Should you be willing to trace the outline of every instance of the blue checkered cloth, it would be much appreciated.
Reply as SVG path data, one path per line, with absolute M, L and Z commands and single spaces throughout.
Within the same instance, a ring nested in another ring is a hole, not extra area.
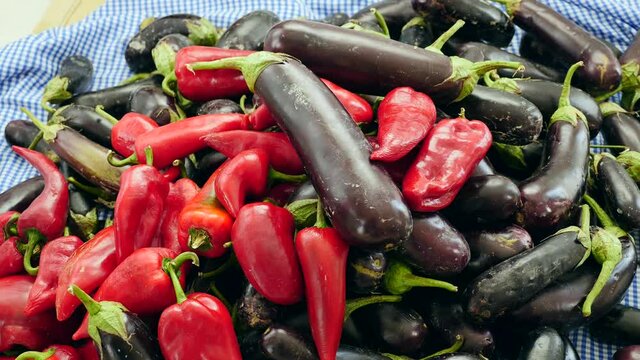
M 61 61 L 66 55 L 79 54 L 89 57 L 94 63 L 95 72 L 94 89 L 112 86 L 131 75 L 124 59 L 124 49 L 129 39 L 137 32 L 138 25 L 145 17 L 160 16 L 176 13 L 191 13 L 206 16 L 218 27 L 227 27 L 236 19 L 250 11 L 260 9 L 272 10 L 284 19 L 302 17 L 317 19 L 336 12 L 351 14 L 374 1 L 368 0 L 217 0 L 210 1 L 194 0 L 107 0 L 106 4 L 78 24 L 65 28 L 52 29 L 17 41 L 0 49 L 0 121 L 3 129 L 8 121 L 26 117 L 18 110 L 22 105 L 28 108 L 41 118 L 45 118 L 45 112 L 40 109 L 39 102 L 44 87 L 48 80 L 54 76 Z M 620 49 L 624 50 L 640 27 L 640 8 L 638 0 L 541 0 L 602 39 L 608 40 Z M 36 174 L 35 170 L 11 151 L 3 138 L 0 145 L 0 192 Z M 600 343 L 591 339 L 585 329 L 577 329 L 570 336 L 584 360 L 610 359 L 616 349 L 613 345 Z M 639 308 L 640 284 L 635 280 L 623 303 Z M 510 50 L 515 51 L 522 32 L 518 32 Z

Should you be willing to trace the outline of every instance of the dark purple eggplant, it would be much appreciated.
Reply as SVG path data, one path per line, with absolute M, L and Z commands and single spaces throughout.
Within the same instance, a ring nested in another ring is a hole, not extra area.
M 382 285 L 382 281 L 387 265 L 387 258 L 384 252 L 378 251 L 369 251 L 357 249 L 353 249 L 349 252 L 347 272 L 348 289 L 352 292 L 360 294 L 374 294 L 380 292 Z
M 346 14 L 341 12 L 337 12 L 326 17 L 323 19 L 317 21 L 336 26 L 341 26 L 348 22 L 349 20 L 349 15 Z
M 459 59 L 454 62 L 449 58 L 433 51 L 427 51 L 374 34 L 346 29 L 325 24 L 301 20 L 288 20 L 275 25 L 269 32 L 265 41 L 265 49 L 274 52 L 284 52 L 299 59 L 318 75 L 355 92 L 383 96 L 391 90 L 400 86 L 408 86 L 432 96 L 437 102 L 446 103 L 461 99 L 471 93 L 480 75 L 490 70 L 503 67 L 517 68 L 518 63 L 504 62 L 485 62 L 475 63 Z M 465 74 L 459 76 L 453 74 Z
M 536 62 L 553 69 L 561 73 L 565 73 L 569 66 L 562 61 L 558 53 L 553 51 L 551 47 L 545 46 L 545 44 L 531 34 L 525 32 L 522 37 L 519 48 L 519 52 L 521 56 L 532 61 Z
M 291 359 L 308 360 L 317 360 L 318 358 L 312 348 L 302 336 L 298 334 L 293 330 L 281 325 L 273 325 L 264 332 L 260 340 L 260 344 L 262 351 L 269 359 L 276 360 L 287 360 Z
M 430 25 L 420 15 L 409 20 L 402 28 L 399 40 L 400 42 L 420 48 L 424 48 L 432 44 L 434 40 L 434 36 Z
M 42 106 L 51 113 L 55 110 L 48 105 L 48 103 L 57 104 L 69 99 L 74 95 L 87 91 L 91 86 L 93 79 L 93 64 L 87 57 L 80 55 L 71 55 L 64 58 L 61 63 L 57 75 L 47 83 L 41 102 Z
M 634 180 L 630 176 L 622 165 L 617 162 L 614 156 L 605 153 L 595 155 L 594 160 L 595 171 L 598 187 L 602 192 L 611 213 L 615 219 L 627 229 L 635 229 L 640 227 L 640 191 Z
M 217 35 L 215 27 L 206 19 L 198 16 L 190 15 L 186 16 L 179 14 L 162 17 L 157 19 L 142 29 L 130 39 L 125 49 L 125 58 L 130 69 L 136 73 L 151 72 L 155 68 L 151 52 L 161 38 L 171 34 L 181 34 L 187 36 L 197 45 L 214 46 L 217 39 Z
M 454 353 L 437 356 L 430 359 L 431 360 L 482 360 L 486 359 L 486 358 L 471 354 L 458 352 L 459 353 Z
M 555 329 L 544 327 L 532 331 L 527 335 L 527 339 L 524 344 L 517 359 L 520 360 L 538 360 L 542 359 L 549 360 L 565 360 L 565 344 L 563 338 Z
M 580 360 L 580 356 L 579 356 L 578 352 L 573 344 L 568 338 L 567 336 L 563 335 L 561 335 L 563 339 L 565 346 L 565 353 L 564 360 Z
M 131 93 L 129 100 L 129 107 L 130 111 L 143 114 L 148 116 L 160 125 L 165 125 L 171 122 L 177 121 L 181 118 L 177 109 L 173 98 L 165 94 L 160 87 L 152 86 L 143 86 Z
M 581 229 L 573 227 L 564 230 L 548 237 L 537 246 L 512 257 L 492 267 L 474 279 L 465 289 L 466 303 L 465 307 L 468 315 L 478 322 L 489 322 L 497 318 L 529 301 L 539 292 L 559 278 L 574 269 L 584 258 L 587 250 L 588 234 L 589 213 L 588 206 L 583 205 L 581 219 Z
M 227 157 L 216 151 L 205 150 L 196 154 L 196 158 L 197 162 L 195 166 L 193 166 L 192 173 L 189 177 L 193 179 L 199 186 L 203 186 L 214 171 L 224 163 L 227 159 Z M 189 159 L 185 159 L 185 165 L 188 165 L 187 169 L 193 165 Z
M 463 30 L 457 34 L 465 39 L 482 41 L 500 47 L 507 47 L 512 40 L 515 30 L 514 26 L 507 14 L 487 1 L 481 0 L 412 0 L 412 4 L 415 11 L 425 16 L 431 16 L 435 21 L 442 22 L 448 27 L 457 20 L 464 20 L 467 24 Z
M 27 120 L 12 120 L 7 123 L 4 132 L 6 141 L 10 145 L 14 145 L 26 148 L 29 148 L 36 137 L 39 136 L 40 132 L 37 127 Z M 47 143 L 40 140 L 33 150 L 35 150 L 44 154 L 50 159 L 56 163 L 60 162 L 59 158 Z
M 444 217 L 437 213 L 413 214 L 413 230 L 408 238 L 402 242 L 399 250 L 403 257 L 422 272 L 428 275 L 438 277 L 449 277 L 461 273 L 468 263 L 470 256 L 469 247 L 462 234 L 451 225 Z
M 367 349 L 362 348 L 358 348 L 346 345 L 340 346 L 336 355 L 336 360 L 391 360 L 385 356 Z
M 470 227 L 480 224 L 490 224 L 504 222 L 512 218 L 521 205 L 520 192 L 517 185 L 510 179 L 501 175 L 490 175 L 486 176 L 478 176 L 470 178 L 464 185 L 452 203 L 445 211 L 449 218 L 454 219 L 454 223 L 461 226 Z
M 494 168 L 490 160 L 486 157 L 485 156 L 478 164 L 474 170 L 474 171 L 471 176 L 472 177 L 480 176 L 493 175 L 496 173 Z
M 543 115 L 533 103 L 518 95 L 479 85 L 474 88 L 473 92 L 463 99 L 444 108 L 445 112 L 457 114 L 464 108 L 466 117 L 484 122 L 488 126 L 492 133 L 494 141 L 514 145 L 523 145 L 536 141 L 543 127 Z
M 517 146 L 498 143 L 494 142 L 488 153 L 488 157 L 495 166 L 497 172 L 519 181 L 529 178 L 540 166 L 544 147 L 543 143 L 537 141 L 523 146 Z
M 299 186 L 296 189 L 291 195 L 288 201 L 290 203 L 300 200 L 317 199 L 318 195 L 311 181 L 308 181 L 303 183 Z
M 402 27 L 416 15 L 416 14 L 411 5 L 411 2 L 407 0 L 381 0 L 365 7 L 360 10 L 353 15 L 350 20 L 366 27 L 367 24 L 373 25 L 377 25 L 378 22 L 371 10 L 375 8 L 385 20 L 389 29 L 390 34 L 392 39 L 398 39 L 400 35 Z
M 630 111 L 635 111 L 639 110 L 637 104 L 640 99 L 640 90 L 638 87 L 638 79 L 640 75 L 640 31 L 638 31 L 634 39 L 619 59 L 622 66 L 622 78 L 621 85 L 623 92 L 621 103 L 624 108 Z
M 154 47 L 151 52 L 153 61 L 157 71 L 165 77 L 169 76 L 173 73 L 175 65 L 175 58 L 177 53 L 180 49 L 194 44 L 192 40 L 181 34 L 177 33 L 175 34 L 170 34 L 161 38 Z
M 243 113 L 242 109 L 237 103 L 232 100 L 226 99 L 215 99 L 206 102 L 199 106 L 197 111 L 197 115 L 214 114 Z
M 11 211 L 23 212 L 31 203 L 42 191 L 44 187 L 44 181 L 41 175 L 26 180 L 0 193 L 0 213 Z
M 96 204 L 91 194 L 85 192 L 80 189 L 74 184 L 80 176 L 66 162 L 62 162 L 60 166 L 60 170 L 69 181 L 69 215 L 67 221 L 71 233 L 79 237 L 84 241 L 89 240 L 92 235 L 97 233 L 98 229 L 98 220 Z
M 640 360 L 640 345 L 631 345 L 620 349 L 616 351 L 612 360 Z
M 105 111 L 119 119 L 129 111 L 129 99 L 132 93 L 139 88 L 145 86 L 150 85 L 161 86 L 163 78 L 161 75 L 154 75 L 152 76 L 135 82 L 103 89 L 74 96 L 74 97 L 68 100 L 65 104 L 83 105 L 93 109 L 98 105 L 102 105 Z
M 488 269 L 492 266 L 499 263 L 533 247 L 533 243 L 531 237 L 523 228 L 513 225 L 494 230 L 488 229 L 465 233 L 465 237 L 471 250 L 471 259 L 468 264 L 463 273 L 466 277 L 476 276 Z
M 640 151 L 640 121 L 631 114 L 627 112 L 615 103 L 608 102 L 600 105 L 603 116 L 602 133 L 608 145 L 622 145 L 627 147 L 633 151 Z
M 237 312 L 238 324 L 248 328 L 261 330 L 270 326 L 278 318 L 279 309 L 277 306 L 269 301 L 256 291 L 256 290 L 251 284 L 247 284 L 244 291 L 237 304 Z
M 114 334 L 112 329 L 105 331 L 98 329 L 97 331 L 100 341 L 100 351 L 102 360 L 161 360 L 163 357 L 156 337 L 146 323 L 133 313 L 123 311 L 122 322 L 124 326 L 126 337 L 122 337 Z
M 257 10 L 248 13 L 237 20 L 232 24 L 227 29 L 221 36 L 216 44 L 216 47 L 231 49 L 246 50 L 252 50 L 257 51 L 262 50 L 266 35 L 272 26 L 281 21 L 279 17 L 273 12 L 265 10 Z
M 640 343 L 640 310 L 629 306 L 618 304 L 605 315 L 599 319 L 590 324 L 590 332 L 596 339 L 616 344 L 636 344 Z
M 500 0 L 500 2 L 506 4 L 508 13 L 512 16 L 514 23 L 527 32 L 532 34 L 543 42 L 547 48 L 551 48 L 560 55 L 562 61 L 567 64 L 572 64 L 580 61 L 584 62 L 584 67 L 578 71 L 578 80 L 589 88 L 605 91 L 610 91 L 617 87 L 621 80 L 621 66 L 612 50 L 597 38 L 570 20 L 564 17 L 548 6 L 536 0 Z
M 49 122 L 63 124 L 77 131 L 89 139 L 107 148 L 111 148 L 111 131 L 114 125 L 95 111 L 95 108 L 91 108 L 86 106 L 73 105 L 64 106 L 58 109 L 52 116 Z

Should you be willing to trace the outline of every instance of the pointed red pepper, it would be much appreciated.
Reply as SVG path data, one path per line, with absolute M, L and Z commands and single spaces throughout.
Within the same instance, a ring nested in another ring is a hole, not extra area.
M 161 221 L 166 197 L 169 191 L 169 183 L 157 169 L 152 166 L 154 159 L 151 149 L 147 147 L 147 164 L 133 166 L 124 171 L 120 180 L 120 189 L 117 196 L 114 209 L 114 221 L 116 252 L 118 264 L 137 249 L 151 246 Z
M 403 181 L 403 194 L 410 208 L 415 211 L 430 212 L 441 210 L 450 204 L 478 164 L 486 154 L 492 143 L 491 133 L 485 124 L 479 121 L 472 121 L 462 118 L 444 119 L 437 123 L 427 137 L 416 159 L 409 169 Z
M 346 293 L 346 264 L 349 247 L 340 237 L 335 229 L 327 227 L 324 217 L 324 210 L 318 201 L 318 218 L 314 227 L 303 229 L 297 233 L 295 244 L 304 277 L 308 316 L 312 335 L 320 360 L 335 360 L 341 336 L 345 313 Z
M 404 157 L 424 139 L 436 121 L 436 108 L 430 97 L 423 93 L 415 91 L 408 87 L 401 87 L 393 90 L 387 94 L 378 108 L 378 122 L 379 126 L 377 139 L 380 146 L 371 153 L 371 160 L 394 162 Z
M 293 216 L 288 210 L 266 202 L 245 205 L 240 211 L 233 226 L 231 236 L 234 252 L 240 265 L 249 281 L 258 292 L 271 302 L 283 305 L 290 305 L 299 302 L 303 297 L 303 281 L 293 239 L 295 228 Z
M 127 113 L 119 120 L 115 118 L 104 110 L 102 106 L 98 106 L 95 111 L 101 116 L 112 123 L 111 138 L 112 148 L 121 155 L 127 157 L 133 154 L 135 150 L 135 141 L 138 136 L 159 127 L 155 121 L 149 117 L 143 114 L 131 112 Z
M 209 135 L 204 139 L 208 146 L 229 158 L 233 158 L 241 152 L 247 150 L 256 148 L 264 150 L 268 153 L 271 164 L 275 170 L 288 174 L 303 174 L 304 170 L 302 162 L 286 134 L 277 132 L 263 132 L 243 130 L 232 130 Z
M 93 293 L 117 266 L 115 251 L 115 239 L 113 226 L 109 226 L 99 232 L 91 239 L 82 245 L 75 251 L 64 265 L 58 278 L 58 285 L 56 291 L 56 302 L 55 302 L 57 318 L 60 321 L 66 320 L 72 315 L 74 311 L 81 303 L 74 295 L 70 294 L 68 290 L 73 283 L 83 290 L 88 293 Z
M 170 249 L 176 252 L 181 252 L 188 249 L 182 249 L 179 240 L 179 215 L 189 201 L 195 197 L 199 190 L 198 186 L 191 179 L 183 178 L 170 185 L 170 189 L 165 202 L 164 212 L 161 223 L 159 233 L 162 247 Z
M 28 351 L 21 354 L 14 360 L 83 360 L 83 359 L 78 351 L 72 347 L 67 345 L 52 345 L 46 349 L 41 352 L 37 351 Z
M 59 275 L 63 267 L 69 259 L 72 253 L 83 244 L 82 240 L 75 236 L 65 236 L 49 242 L 43 247 L 40 257 L 40 264 L 41 268 L 36 277 L 35 282 L 29 294 L 28 300 L 24 310 L 26 315 L 33 315 L 55 308 L 55 299 Z

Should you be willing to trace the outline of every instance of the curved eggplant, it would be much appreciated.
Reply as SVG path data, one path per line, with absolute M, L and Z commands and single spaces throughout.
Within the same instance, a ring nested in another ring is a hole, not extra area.
M 598 182 L 598 186 L 601 190 L 614 218 L 628 229 L 635 229 L 640 227 L 640 191 L 634 180 L 630 176 L 622 165 L 616 161 L 615 157 L 609 154 L 597 154 L 594 161 L 596 171 L 595 171 Z
M 617 350 L 612 359 L 613 360 L 636 360 L 640 359 L 640 345 L 631 345 Z
M 97 113 L 94 108 L 90 108 L 85 106 L 72 104 L 59 108 L 52 116 L 49 123 L 58 123 L 63 124 L 79 132 L 89 139 L 107 148 L 111 148 L 111 131 L 113 127 L 112 123 Z
M 600 105 L 603 114 L 602 133 L 604 138 L 609 145 L 622 145 L 627 147 L 633 151 L 640 151 L 640 121 L 631 114 L 625 111 L 614 103 L 605 103 Z
M 237 306 L 237 317 L 239 323 L 251 329 L 264 329 L 271 325 L 278 317 L 279 310 L 277 306 L 269 301 L 256 291 L 256 290 L 251 284 L 247 284 L 244 291 L 238 301 Z
M 640 310 L 629 306 L 618 304 L 614 308 L 601 318 L 593 322 L 590 326 L 590 332 L 596 338 L 608 342 L 619 344 L 636 344 L 640 343 Z
M 196 115 L 216 114 L 235 113 L 244 113 L 240 107 L 237 103 L 232 100 L 226 99 L 214 99 L 201 104 L 198 108 Z
M 257 10 L 248 13 L 238 19 L 232 24 L 227 29 L 221 36 L 216 44 L 216 47 L 241 50 L 262 50 L 265 38 L 267 33 L 272 26 L 281 21 L 279 17 L 273 12 L 265 10 Z
M 520 352 L 517 360 L 537 360 L 541 359 L 550 360 L 565 360 L 565 343 L 561 335 L 555 330 L 551 328 L 545 327 L 534 330 L 527 335 L 527 339 Z
M 163 358 L 156 337 L 146 324 L 139 317 L 132 313 L 125 312 L 122 320 L 126 333 L 126 337 L 122 337 L 111 332 L 104 331 L 100 329 L 97 330 L 100 341 L 100 351 L 102 360 L 159 360 Z
M 276 360 L 287 360 L 291 359 L 308 360 L 318 360 L 317 356 L 310 346 L 301 335 L 297 334 L 294 330 L 288 328 L 280 325 L 273 325 L 264 332 L 260 340 L 260 346 L 263 352 L 269 359 Z
M 375 8 L 382 16 L 385 20 L 389 29 L 391 37 L 394 39 L 398 39 L 400 35 L 402 27 L 413 18 L 416 14 L 411 5 L 410 1 L 404 0 L 382 0 L 361 9 L 352 16 L 350 20 L 363 25 L 369 24 L 378 25 L 378 21 L 370 10 Z
M 399 40 L 400 42 L 420 48 L 425 48 L 433 43 L 434 37 L 431 27 L 428 23 L 426 23 L 423 17 L 417 16 L 408 21 L 402 28 Z
M 8 144 L 28 148 L 40 132 L 36 126 L 32 122 L 25 120 L 10 120 L 7 124 L 4 130 L 5 138 Z M 50 159 L 56 163 L 61 162 L 57 155 L 45 141 L 39 141 L 34 150 L 44 154 Z
M 466 233 L 465 236 L 471 250 L 471 259 L 463 274 L 467 277 L 476 276 L 488 269 L 492 266 L 499 263 L 533 247 L 533 242 L 528 232 L 522 228 L 514 225 L 494 230 L 488 229 Z
M 23 212 L 31 203 L 42 191 L 44 187 L 44 181 L 41 175 L 26 180 L 0 193 L 0 213 L 11 211 Z
M 129 99 L 129 107 L 130 111 L 146 115 L 155 121 L 159 125 L 165 125 L 171 122 L 177 121 L 180 117 L 176 108 L 176 105 L 173 98 L 165 94 L 161 88 L 156 86 L 143 86 L 132 92 Z
M 348 289 L 352 292 L 362 294 L 372 294 L 380 292 L 382 281 L 387 265 L 387 259 L 385 253 L 380 251 L 369 251 L 356 249 L 352 249 L 349 253 L 348 260 L 347 273 Z

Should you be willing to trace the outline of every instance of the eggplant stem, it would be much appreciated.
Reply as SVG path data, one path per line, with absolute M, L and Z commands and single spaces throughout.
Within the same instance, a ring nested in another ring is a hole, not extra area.
M 150 145 L 144 148 L 145 155 L 146 165 L 152 167 L 154 158 L 153 155 L 153 150 Z
M 129 165 L 133 165 L 138 163 L 137 155 L 134 153 L 128 157 L 123 159 L 116 159 L 115 156 L 117 155 L 114 151 L 110 150 L 107 155 L 107 161 L 111 166 L 118 167 L 123 167 Z M 145 150 L 145 155 L 146 153 L 146 148 Z
M 41 131 L 39 131 L 31 142 L 28 147 L 29 150 L 34 150 L 42 139 L 43 139 L 44 133 Z
M 324 228 L 328 227 L 328 223 L 327 223 L 323 205 L 319 197 L 318 199 L 316 209 L 316 223 L 315 221 L 314 227 L 319 228 Z
M 116 125 L 119 121 L 119 120 L 104 110 L 104 106 L 102 105 L 97 105 L 95 108 L 95 112 L 103 118 L 110 122 L 112 125 Z
M 445 43 L 461 28 L 465 25 L 465 21 L 461 20 L 457 20 L 451 27 L 437 38 L 432 44 L 424 49 L 427 50 L 438 53 L 442 54 L 441 50 Z
M 102 309 L 102 305 L 80 288 L 74 284 L 69 287 L 68 291 L 79 299 L 88 311 L 89 315 L 93 315 L 98 313 Z
M 584 201 L 589 205 L 596 215 L 601 224 L 605 229 L 618 226 L 615 222 L 607 213 L 596 201 L 596 200 L 587 194 L 584 194 L 583 197 Z
M 270 184 L 279 181 L 279 182 L 298 183 L 302 183 L 308 180 L 307 174 L 295 175 L 289 175 L 278 171 L 271 167 L 270 166 L 268 176 Z
M 426 360 L 434 358 L 443 355 L 457 352 L 463 345 L 464 343 L 464 338 L 463 336 L 458 334 L 454 343 L 449 347 L 445 349 L 443 349 L 437 352 L 422 358 L 419 360 Z
M 345 322 L 354 311 L 359 309 L 362 307 L 373 304 L 387 302 L 387 303 L 398 302 L 402 301 L 402 296 L 396 295 L 374 295 L 376 296 L 371 296 L 348 300 L 345 307 L 344 320 Z
M 386 21 L 381 13 L 375 8 L 370 9 L 370 10 L 373 14 L 382 30 L 385 37 L 390 38 L 390 32 Z

